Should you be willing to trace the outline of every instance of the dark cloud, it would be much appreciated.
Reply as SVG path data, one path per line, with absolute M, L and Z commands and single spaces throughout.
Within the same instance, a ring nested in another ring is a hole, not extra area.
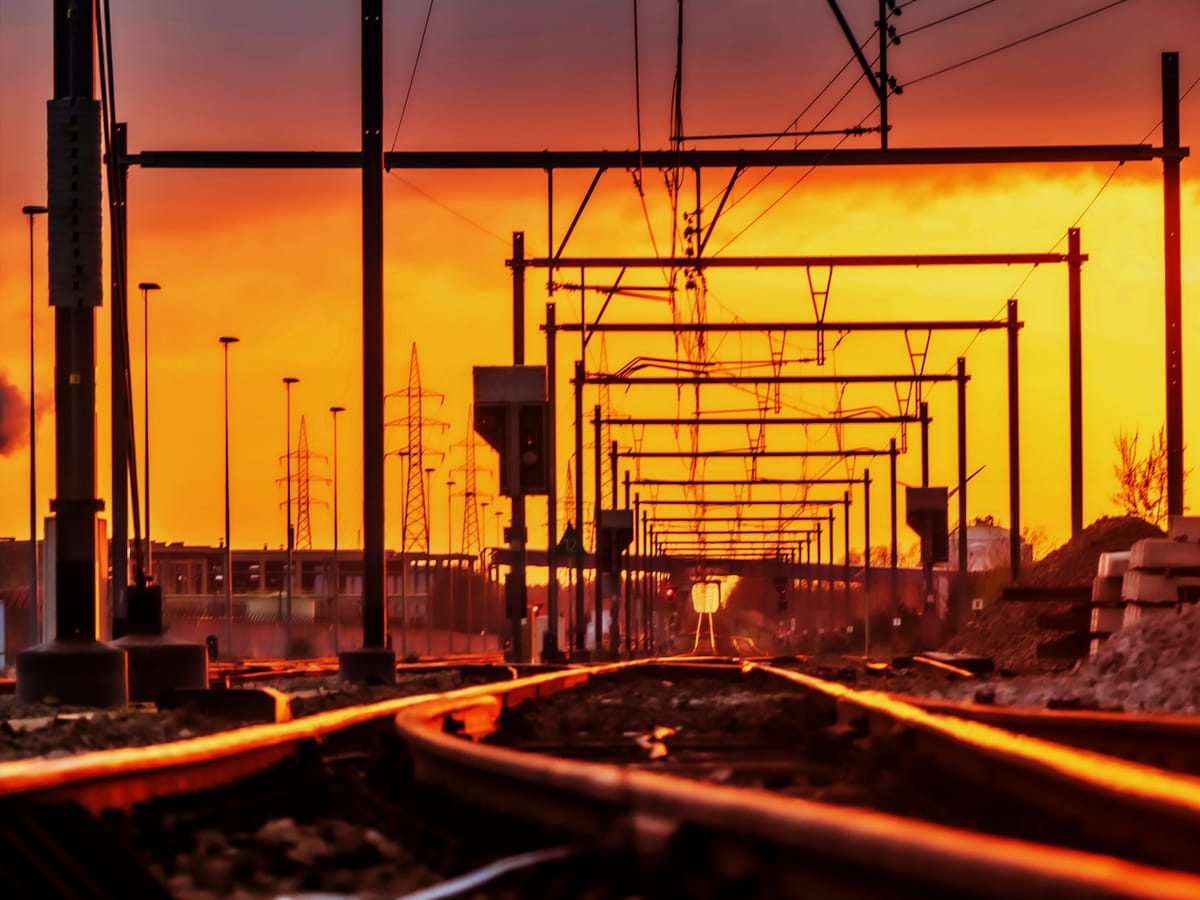
M 29 406 L 24 394 L 20 389 L 10 382 L 4 374 L 0 372 L 0 456 L 7 455 L 28 441 L 28 426 Z

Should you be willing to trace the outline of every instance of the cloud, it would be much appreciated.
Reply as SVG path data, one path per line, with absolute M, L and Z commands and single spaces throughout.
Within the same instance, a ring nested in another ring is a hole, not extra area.
M 29 406 L 21 390 L 11 383 L 4 374 L 0 372 L 0 456 L 5 456 L 28 441 L 28 420 Z

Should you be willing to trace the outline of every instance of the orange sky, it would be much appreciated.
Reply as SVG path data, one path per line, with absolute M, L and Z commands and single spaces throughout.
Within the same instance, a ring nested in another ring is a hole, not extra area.
M 313 453 L 332 454 L 330 405 L 348 407 L 339 424 L 341 543 L 357 546 L 361 501 L 359 178 L 355 172 L 199 172 L 134 169 L 130 181 L 130 280 L 162 283 L 150 309 L 152 500 L 155 537 L 215 544 L 222 533 L 221 333 L 242 339 L 230 352 L 234 546 L 283 543 L 284 375 L 294 375 L 293 429 L 304 415 Z M 273 2 L 182 5 L 112 0 L 118 112 L 129 124 L 131 149 L 357 149 L 357 23 L 352 4 Z M 396 149 L 622 149 L 636 146 L 631 4 L 544 2 L 492 5 L 437 1 Z M 545 177 L 539 172 L 404 172 L 385 178 L 387 391 L 407 386 L 410 345 L 417 342 L 425 386 L 446 396 L 425 411 L 451 428 L 427 436 L 428 447 L 442 449 L 465 440 L 472 365 L 511 362 L 509 236 L 524 229 L 530 255 L 546 253 Z M 1200 73 L 1200 7 L 1191 0 L 1134 1 L 962 69 L 915 84 L 892 101 L 892 146 L 1159 142 L 1159 52 L 1178 49 L 1184 90 Z M 709 247 L 730 254 L 1042 252 L 1055 248 L 1113 171 L 1103 166 L 818 170 L 750 228 L 740 232 L 803 173 L 777 171 L 727 213 Z M 1161 191 L 1158 163 L 1124 165 L 1079 223 L 1090 262 L 1084 268 L 1085 522 L 1113 511 L 1113 437 L 1121 428 L 1155 432 L 1163 418 Z M 1014 292 L 1021 303 L 1023 520 L 1061 541 L 1068 532 L 1065 272 L 1046 269 L 837 270 L 828 318 L 992 318 Z M 773 131 L 789 122 L 850 56 L 826 4 L 688 2 L 684 81 L 685 131 Z M 45 100 L 51 92 L 49 11 L 34 0 L 7 0 L 0 10 L 0 124 L 0 377 L 28 394 L 28 230 L 20 205 L 45 201 Z M 928 368 L 944 372 L 968 352 L 970 470 L 985 467 L 972 483 L 969 512 L 1007 522 L 1004 346 L 998 334 L 934 336 Z M 1011 0 L 912 35 L 889 54 L 901 84 L 1097 7 L 1091 0 L 1049 4 Z M 709 274 L 709 318 L 759 320 L 812 317 L 803 271 L 719 272 Z M 572 241 L 570 253 L 652 255 L 648 229 L 628 172 L 608 172 Z M 666 146 L 676 4 L 640 2 L 643 145 Z M 35 225 L 39 510 L 44 515 L 53 492 L 52 315 L 45 301 L 45 221 Z M 427 5 L 387 2 L 385 148 L 395 134 Z M 1200 388 L 1194 350 L 1200 200 L 1190 160 L 1184 163 L 1185 398 Z M 22 441 L 0 458 L 0 535 L 27 535 L 29 447 Z M 846 339 L 830 359 L 827 372 L 902 372 L 908 368 L 902 337 Z M 933 389 L 933 483 L 955 478 L 953 388 Z M 108 497 L 108 305 L 98 315 L 99 493 Z M 446 478 L 463 483 L 461 448 L 452 448 L 433 476 L 432 549 L 447 547 Z M 618 413 L 675 414 L 670 391 L 611 392 Z M 557 173 L 555 219 L 560 237 L 592 173 Z M 528 287 L 528 362 L 542 363 L 544 290 L 535 272 Z M 607 341 L 610 369 L 636 356 L 671 356 L 668 338 Z M 666 246 L 671 221 L 660 174 L 647 172 L 647 205 L 659 247 Z M 902 34 L 971 4 L 920 0 L 896 22 Z M 873 463 L 872 539 L 887 540 L 886 460 Z M 399 546 L 401 460 L 388 461 L 388 546 Z M 143 345 L 140 296 L 133 290 L 131 335 L 139 436 Z M 874 104 L 860 84 L 823 127 L 856 125 Z M 728 338 L 718 358 L 768 359 L 766 337 Z M 666 304 L 626 299 L 611 309 L 612 318 L 666 320 Z M 848 390 L 845 406 L 896 406 L 887 388 Z M 331 508 L 313 503 L 312 534 L 316 545 L 332 543 Z M 882 427 L 846 431 L 845 444 L 885 446 L 893 431 Z M 710 387 L 706 410 L 752 407 L 745 395 Z M 1196 145 L 1199 89 L 1183 101 L 1183 142 Z M 867 35 L 874 1 L 843 0 L 859 34 Z M 825 391 L 785 394 L 790 409 L 829 409 Z M 571 412 L 564 378 L 559 473 L 565 471 Z M 494 493 L 493 456 L 481 447 L 480 494 Z M 915 433 L 901 463 L 900 480 L 918 482 Z M 678 463 L 646 463 L 643 476 L 682 478 Z M 558 293 L 559 321 L 578 318 L 578 296 Z M 1200 423 L 1185 400 L 1187 445 L 1200 447 Z M 803 433 L 770 431 L 768 447 L 796 446 Z M 531 503 L 531 542 L 543 543 L 543 511 Z M 558 361 L 564 374 L 579 350 L 565 337 Z M 713 463 L 707 478 L 737 477 L 744 469 Z M 707 437 L 706 446 L 745 444 L 745 434 Z M 710 172 L 702 194 L 718 194 L 727 173 Z M 454 549 L 461 540 L 462 497 L 454 498 Z M 810 428 L 812 447 L 833 447 L 832 436 Z M 787 348 L 808 356 L 812 339 L 792 337 Z M 403 428 L 388 429 L 388 450 L 404 446 Z M 313 499 L 332 500 L 329 485 L 313 481 Z M 644 445 L 677 446 L 666 431 Z M 402 400 L 391 400 L 387 419 L 403 416 Z M 494 497 L 484 534 L 495 540 Z M 315 459 L 313 474 L 332 475 L 330 464 Z M 759 474 L 787 476 L 780 460 Z

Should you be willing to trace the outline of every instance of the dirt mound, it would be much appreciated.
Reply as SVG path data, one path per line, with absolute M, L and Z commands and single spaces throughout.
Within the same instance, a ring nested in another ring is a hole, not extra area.
M 1043 672 L 1067 669 L 1074 665 L 1071 660 L 1038 659 L 1037 649 L 1040 642 L 1064 637 L 1065 632 L 1045 631 L 1038 626 L 1039 616 L 1063 615 L 1071 611 L 1070 602 L 998 601 L 969 620 L 942 648 L 950 652 L 963 652 L 991 657 L 999 669 L 1020 673 Z M 1073 587 L 1090 586 L 1096 573 L 1099 556 L 1102 552 L 1127 550 L 1137 541 L 1147 537 L 1163 537 L 1163 532 L 1143 520 L 1131 517 L 1105 517 L 1091 524 L 1072 540 L 1056 549 L 1024 572 L 1021 581 L 1023 585 L 1038 587 Z
M 1166 536 L 1161 530 L 1146 521 L 1132 517 L 1105 517 L 1094 522 L 1065 544 L 1059 547 L 1023 572 L 1021 584 L 1038 587 L 1069 587 L 1090 586 L 1096 574 L 1099 556 L 1103 552 L 1128 550 L 1137 541 L 1145 538 Z
M 946 651 L 986 656 L 992 659 L 997 669 L 1020 674 L 1061 670 L 1074 666 L 1073 661 L 1037 658 L 1037 646 L 1043 639 L 1062 636 L 1057 632 L 1042 632 L 1037 623 L 1039 615 L 1064 614 L 1070 611 L 1071 604 L 1064 602 L 1000 601 L 995 602 L 969 620 L 942 648 Z

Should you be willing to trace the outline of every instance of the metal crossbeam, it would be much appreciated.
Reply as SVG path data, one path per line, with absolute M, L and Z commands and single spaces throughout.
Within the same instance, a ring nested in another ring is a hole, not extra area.
M 714 322 L 697 323 L 691 322 L 671 323 L 667 322 L 641 323 L 632 322 L 556 323 L 554 327 L 560 331 L 577 333 L 581 331 L 624 333 L 706 333 L 809 332 L 822 331 L 839 332 L 862 331 L 876 332 L 913 331 L 979 331 L 1000 330 L 1010 327 L 1005 320 L 912 320 L 908 321 L 823 322 Z M 1025 323 L 1018 323 L 1019 328 Z

